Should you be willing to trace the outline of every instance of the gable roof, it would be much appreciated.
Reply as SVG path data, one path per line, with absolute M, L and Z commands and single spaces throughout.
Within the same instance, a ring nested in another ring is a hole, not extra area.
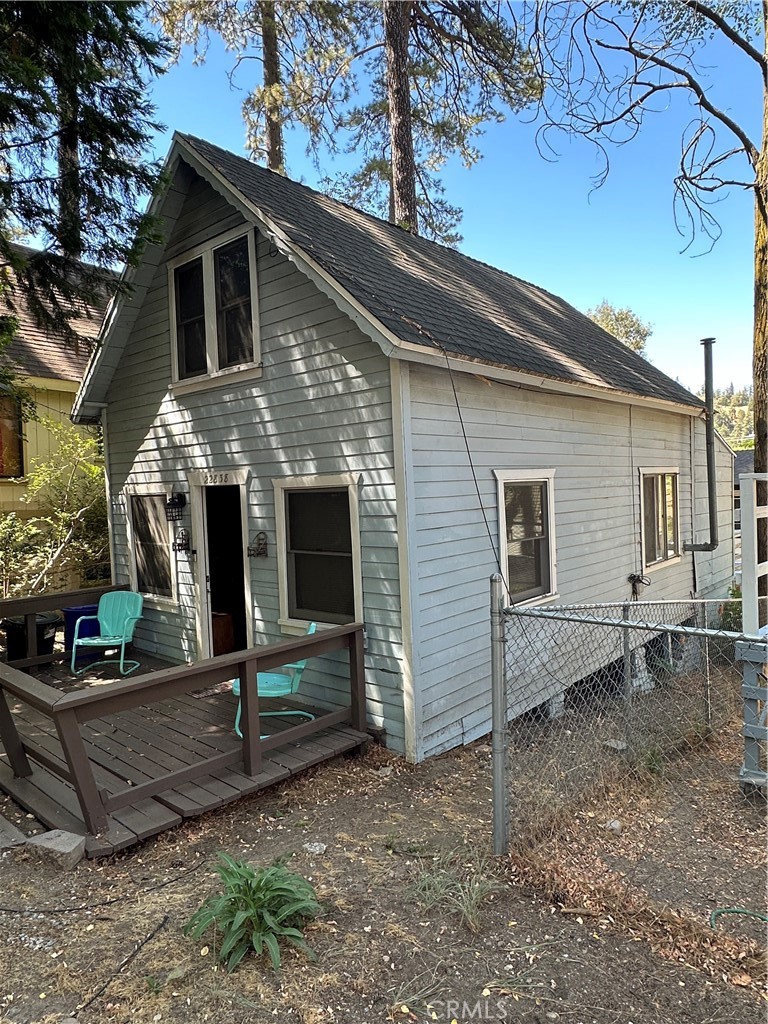
M 186 167 L 203 176 L 278 246 L 309 272 L 372 336 L 389 342 L 392 355 L 441 363 L 480 374 L 484 365 L 519 374 L 534 385 L 572 386 L 603 397 L 627 396 L 673 405 L 694 415 L 704 409 L 701 400 L 625 346 L 568 303 L 549 292 L 452 249 L 418 237 L 193 136 L 176 133 L 166 164 L 167 191 L 156 195 L 150 211 L 164 222 L 167 238 L 183 204 L 186 188 L 182 178 Z M 99 346 L 88 368 L 73 410 L 74 419 L 96 418 L 151 279 L 164 257 L 163 245 L 149 245 L 139 268 L 125 276 L 133 291 L 108 313 Z
M 70 324 L 85 341 L 76 348 L 69 344 L 59 335 L 40 326 L 32 315 L 23 296 L 18 293 L 14 295 L 14 310 L 0 299 L 0 313 L 8 312 L 18 320 L 18 328 L 5 353 L 5 361 L 12 363 L 26 376 L 76 382 L 82 381 L 108 302 L 106 290 L 103 301 L 90 318 L 86 313 Z M 31 256 L 38 250 L 16 244 L 14 248 Z
M 364 213 L 195 137 L 182 135 L 183 140 L 329 274 L 397 338 L 425 348 L 562 381 L 700 407 L 701 401 L 642 357 L 638 356 L 568 303 L 545 290 L 445 246 L 411 234 L 394 225 Z

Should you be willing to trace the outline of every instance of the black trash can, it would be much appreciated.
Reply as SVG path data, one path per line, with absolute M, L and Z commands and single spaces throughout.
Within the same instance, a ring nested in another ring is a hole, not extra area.
M 2 626 L 5 632 L 6 638 L 7 660 L 12 661 L 27 658 L 27 637 L 25 617 L 13 617 L 2 620 Z M 36 617 L 37 647 L 38 656 L 51 655 L 54 649 L 56 630 L 61 621 L 57 613 L 38 613 Z

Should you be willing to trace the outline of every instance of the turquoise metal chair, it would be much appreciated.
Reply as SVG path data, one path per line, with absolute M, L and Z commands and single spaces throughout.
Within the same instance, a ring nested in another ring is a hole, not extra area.
M 125 676 L 139 667 L 140 662 L 133 660 L 125 661 L 125 647 L 132 641 L 135 627 L 142 614 L 143 598 L 141 594 L 128 591 L 116 591 L 105 594 L 99 599 L 97 616 L 83 616 L 77 619 L 75 626 L 71 660 L 71 669 L 74 674 L 80 675 L 97 664 L 119 664 L 121 674 Z M 101 659 L 79 670 L 75 667 L 78 648 L 120 648 L 120 659 Z M 79 638 L 80 624 L 84 621 L 98 619 L 100 635 Z
M 306 663 L 306 659 L 300 662 L 285 664 L 280 670 L 273 672 L 257 672 L 257 689 L 259 698 L 276 698 L 288 696 L 297 692 Z M 278 717 L 293 716 L 302 717 L 308 720 L 314 720 L 316 716 L 308 711 L 288 709 L 290 710 L 261 712 L 260 717 L 280 716 Z M 238 736 L 242 739 L 242 732 L 240 728 L 241 712 L 241 699 L 238 704 L 234 728 Z M 240 680 L 237 678 L 232 681 L 232 691 L 235 696 L 240 697 Z M 315 634 L 317 623 L 311 622 L 307 630 L 307 635 Z

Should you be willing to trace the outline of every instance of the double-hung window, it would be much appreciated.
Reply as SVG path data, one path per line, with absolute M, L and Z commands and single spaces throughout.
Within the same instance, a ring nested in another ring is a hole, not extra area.
M 356 476 L 337 476 L 274 480 L 278 536 L 278 559 L 281 624 L 291 626 L 313 621 L 338 624 L 362 620 L 362 588 Z
M 21 411 L 19 403 L 15 398 L 8 396 L 0 397 L 0 479 L 11 479 L 23 476 L 23 441 Z
M 132 494 L 128 495 L 129 507 L 131 571 L 133 589 L 147 596 L 169 601 L 174 599 L 173 578 L 174 574 L 169 524 L 165 515 L 166 493 L 151 494 Z
M 173 371 L 174 381 L 180 383 L 215 377 L 235 371 L 258 368 L 260 358 L 258 332 L 255 231 L 240 228 L 169 262 L 169 274 L 174 360 Z
M 679 524 L 678 485 L 679 473 L 677 469 L 640 470 L 641 486 L 642 541 L 643 565 L 649 567 L 678 557 L 681 552 Z
M 556 590 L 556 575 L 553 496 L 554 470 L 539 471 L 497 471 L 501 563 L 510 599 L 516 603 L 554 594 Z

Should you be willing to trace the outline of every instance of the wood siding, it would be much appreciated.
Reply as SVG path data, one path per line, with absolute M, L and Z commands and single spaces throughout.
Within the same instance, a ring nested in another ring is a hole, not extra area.
M 490 729 L 489 576 L 498 570 L 497 553 L 499 538 L 495 470 L 555 470 L 554 493 L 558 603 L 619 602 L 629 600 L 628 574 L 641 571 L 639 469 L 679 467 L 681 540 L 692 539 L 694 500 L 691 475 L 692 420 L 687 416 L 583 398 L 546 395 L 457 374 L 453 375 L 477 484 L 476 490 L 450 379 L 442 372 L 414 365 L 410 369 L 410 423 L 413 466 L 412 497 L 417 535 L 409 540 L 419 567 L 413 575 L 419 593 L 412 594 L 414 647 L 419 653 L 419 680 L 423 712 L 417 744 L 421 758 L 475 738 Z M 714 557 L 697 555 L 697 569 L 706 575 L 707 592 L 722 595 L 731 579 L 732 533 L 728 533 L 730 488 L 721 481 L 722 545 Z M 652 585 L 641 595 L 649 601 L 688 597 L 693 587 L 692 556 L 686 553 L 676 562 L 649 570 Z M 699 472 L 699 449 L 703 460 L 703 430 L 695 423 L 696 540 L 707 540 L 705 479 Z M 540 683 L 531 689 L 530 707 L 550 696 L 545 665 L 528 653 L 527 664 Z M 725 475 L 728 452 L 719 444 L 718 469 Z
M 192 393 L 174 395 L 171 383 L 171 352 L 167 273 L 161 262 L 141 308 L 108 394 L 109 464 L 112 494 L 117 582 L 129 582 L 126 522 L 126 488 L 182 489 L 189 497 L 187 474 L 196 471 L 250 470 L 248 492 L 249 533 L 267 532 L 269 557 L 249 559 L 255 643 L 280 640 L 273 478 L 354 472 L 361 475 L 359 492 L 364 611 L 367 634 L 366 671 L 369 721 L 385 728 L 392 748 L 404 749 L 401 680 L 402 650 L 389 370 L 387 358 L 310 282 L 260 235 L 256 248 L 263 377 L 245 384 L 235 382 Z M 187 555 L 177 556 L 177 604 L 147 601 L 145 617 L 137 631 L 138 644 L 162 656 L 192 659 L 198 657 L 195 620 L 195 563 Z M 198 179 L 191 187 L 165 251 L 169 259 L 244 222 L 218 193 Z M 333 688 L 347 686 L 347 670 L 324 661 L 308 664 L 301 686 L 308 699 L 322 705 L 324 696 L 333 704 Z M 183 525 L 190 527 L 189 507 Z

